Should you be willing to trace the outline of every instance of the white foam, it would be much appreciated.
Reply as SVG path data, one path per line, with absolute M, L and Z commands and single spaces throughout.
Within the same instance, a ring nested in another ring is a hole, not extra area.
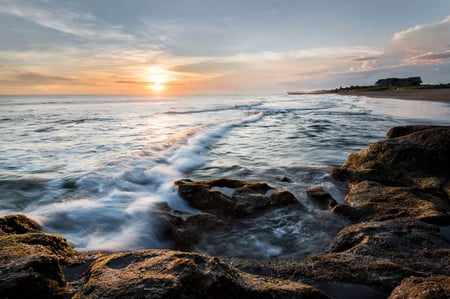
M 147 156 L 143 155 L 140 160 L 131 160 L 130 163 L 103 170 L 94 171 L 89 175 L 83 177 L 76 182 L 76 194 L 83 194 L 83 198 L 75 198 L 66 201 L 30 207 L 28 211 L 33 218 L 39 220 L 48 231 L 62 232 L 78 250 L 127 250 L 148 247 L 158 248 L 163 246 L 154 232 L 155 228 L 151 218 L 151 210 L 156 202 L 167 202 L 171 209 L 194 213 L 198 212 L 181 199 L 173 185 L 173 181 L 182 178 L 191 171 L 204 165 L 205 157 L 209 147 L 231 129 L 249 123 L 257 121 L 263 117 L 263 113 L 249 114 L 242 118 L 210 126 L 187 130 L 182 134 L 171 138 L 167 144 L 159 148 L 159 155 Z M 147 162 L 148 157 L 153 160 Z

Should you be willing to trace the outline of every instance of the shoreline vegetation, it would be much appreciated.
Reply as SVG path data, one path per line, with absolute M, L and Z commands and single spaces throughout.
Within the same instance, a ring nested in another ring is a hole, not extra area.
M 369 86 L 355 86 L 335 88 L 336 89 L 309 91 L 292 91 L 286 93 L 290 95 L 315 94 L 333 94 L 357 96 L 365 96 L 373 98 L 390 98 L 408 100 L 435 101 L 446 102 L 450 102 L 450 83 L 445 84 L 426 84 L 410 86 L 392 87 L 386 87 L 373 85 Z
M 189 215 L 181 215 L 164 204 L 157 206 L 150 216 L 160 223 L 160 235 L 170 238 L 174 245 L 172 249 L 145 249 L 123 252 L 77 252 L 60 235 L 44 233 L 37 224 L 23 215 L 11 215 L 0 218 L 0 298 L 245 298 L 391 298 L 447 298 L 450 290 L 450 126 L 433 126 L 421 125 L 396 127 L 387 131 L 386 138 L 350 155 L 341 167 L 332 168 L 331 177 L 347 186 L 348 191 L 343 203 L 338 203 L 320 186 L 311 186 L 307 191 L 309 200 L 319 202 L 323 209 L 347 220 L 348 224 L 339 231 L 327 250 L 301 259 L 291 255 L 270 259 L 237 258 L 222 256 L 212 256 L 194 252 L 195 244 L 202 241 L 198 234 L 216 234 L 242 218 L 251 220 L 265 212 L 284 207 L 303 209 L 302 204 L 287 190 L 275 190 L 265 183 L 234 180 L 229 178 L 200 181 L 186 179 L 175 182 L 179 195 L 202 213 Z M 218 188 L 234 192 L 217 192 Z

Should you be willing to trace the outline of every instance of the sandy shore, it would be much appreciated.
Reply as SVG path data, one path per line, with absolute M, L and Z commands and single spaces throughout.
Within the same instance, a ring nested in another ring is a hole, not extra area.
M 410 100 L 436 101 L 446 102 L 450 102 L 450 89 L 444 88 L 446 89 L 401 89 L 397 90 L 375 91 L 354 91 L 356 90 L 348 91 L 339 91 L 338 94 L 347 95 L 364 96 L 376 98 L 390 98 Z

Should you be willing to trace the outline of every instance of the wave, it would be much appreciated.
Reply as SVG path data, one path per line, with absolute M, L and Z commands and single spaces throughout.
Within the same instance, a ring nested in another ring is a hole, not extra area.
M 93 117 L 92 118 L 88 118 L 68 119 L 63 119 L 55 121 L 54 123 L 66 125 L 67 124 L 79 124 L 91 122 L 113 122 L 118 120 L 114 118 L 100 117 Z
M 246 115 L 242 118 L 205 127 L 200 127 L 186 131 L 177 138 L 170 141 L 170 146 L 159 148 L 160 152 L 152 156 L 145 155 L 134 157 L 122 165 L 116 165 L 115 170 L 107 169 L 94 171 L 77 180 L 72 191 L 65 200 L 42 203 L 38 206 L 30 206 L 24 210 L 29 216 L 42 224 L 47 231 L 61 233 L 79 250 L 127 250 L 141 248 L 160 248 L 169 246 L 158 238 L 158 232 L 152 221 L 151 212 L 155 204 L 165 201 L 172 209 L 193 213 L 197 211 L 186 204 L 178 195 L 173 186 L 173 181 L 184 177 L 189 173 L 205 164 L 205 156 L 211 145 L 232 129 L 260 120 L 265 115 L 260 112 Z
M 243 110 L 256 107 L 263 105 L 263 103 L 261 102 L 255 102 L 257 103 L 243 104 L 236 105 L 222 106 L 218 106 L 210 108 L 200 109 L 185 110 L 177 111 L 172 110 L 170 111 L 164 112 L 164 114 L 191 114 L 209 112 L 215 112 L 229 110 Z

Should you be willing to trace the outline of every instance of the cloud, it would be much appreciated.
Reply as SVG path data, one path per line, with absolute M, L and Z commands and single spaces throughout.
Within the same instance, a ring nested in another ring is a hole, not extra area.
M 15 85 L 23 85 L 32 86 L 41 85 L 64 84 L 74 84 L 78 82 L 71 78 L 64 77 L 60 76 L 51 76 L 33 72 L 16 72 L 7 76 L 0 77 L 0 84 Z
M 409 61 L 416 62 L 430 63 L 434 63 L 438 62 L 439 63 L 450 59 L 450 50 L 447 51 L 439 53 L 429 53 L 421 55 L 414 56 L 409 58 Z
M 359 58 L 354 58 L 353 61 L 372 61 L 377 59 L 379 57 L 357 57 Z
M 447 54 L 450 50 L 449 42 L 450 38 L 450 15 L 440 22 L 431 24 L 419 25 L 413 27 L 395 34 L 392 40 L 386 47 L 381 62 L 387 65 L 398 64 L 396 65 L 408 64 L 412 64 L 421 62 L 426 63 L 439 62 L 443 59 L 448 58 Z
M 73 11 L 51 7 L 43 8 L 31 6 L 27 3 L 16 3 L 19 1 L 6 1 L 0 4 L 0 13 L 8 15 L 16 16 L 35 23 L 41 26 L 55 30 L 63 33 L 70 34 L 87 39 L 98 40 L 133 41 L 133 36 L 123 33 L 122 27 L 117 25 L 108 24 L 89 13 Z

